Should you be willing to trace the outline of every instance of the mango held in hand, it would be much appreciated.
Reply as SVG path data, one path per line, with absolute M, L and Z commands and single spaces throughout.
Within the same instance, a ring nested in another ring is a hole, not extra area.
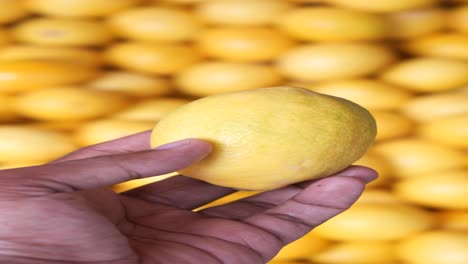
M 302 88 L 286 87 L 272 87 L 213 95 L 189 103 L 180 107 L 163 118 L 154 128 L 151 137 L 151 145 L 155 147 L 186 138 L 197 138 L 210 141 L 213 145 L 213 152 L 203 160 L 180 171 L 181 174 L 217 185 L 239 189 L 256 190 L 267 190 L 274 189 L 297 182 L 324 177 L 344 169 L 362 156 L 373 142 L 376 135 L 376 123 L 371 114 L 364 108 L 348 100 L 317 93 Z

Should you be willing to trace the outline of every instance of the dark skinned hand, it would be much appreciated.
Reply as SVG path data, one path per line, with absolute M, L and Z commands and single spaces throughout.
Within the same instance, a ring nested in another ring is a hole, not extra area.
M 326 178 L 295 184 L 249 197 L 226 204 L 194 212 L 193 209 L 231 193 L 235 190 L 210 184 L 183 176 L 176 176 L 119 194 L 111 190 L 108 186 L 127 181 L 176 171 L 202 159 L 211 152 L 211 144 L 195 139 L 187 139 L 155 149 L 149 147 L 149 131 L 139 134 L 81 149 L 48 164 L 0 171 L 0 263 L 17 264 L 62 264 L 84 263 L 89 264 L 153 264 L 216 263 L 250 264 L 265 263 L 275 256 L 282 247 L 306 234 L 316 226 L 349 208 L 358 198 L 368 182 L 376 178 L 376 172 L 365 167 L 353 166 Z

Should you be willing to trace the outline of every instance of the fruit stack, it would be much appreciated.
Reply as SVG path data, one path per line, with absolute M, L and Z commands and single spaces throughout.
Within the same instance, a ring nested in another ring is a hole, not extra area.
M 0 168 L 10 168 L 44 163 L 80 147 L 151 129 L 159 119 L 175 108 L 200 97 L 225 92 L 281 85 L 301 86 L 321 93 L 347 98 L 369 109 L 376 118 L 379 129 L 376 142 L 358 163 L 379 170 L 380 178 L 370 185 L 358 202 L 349 210 L 327 222 L 282 250 L 270 263 L 383 264 L 468 264 L 468 88 L 468 0 L 125 0 L 0 0 Z M 113 186 L 116 191 L 123 191 L 158 179 L 152 178 Z M 230 201 L 253 193 L 241 191 L 216 202 Z

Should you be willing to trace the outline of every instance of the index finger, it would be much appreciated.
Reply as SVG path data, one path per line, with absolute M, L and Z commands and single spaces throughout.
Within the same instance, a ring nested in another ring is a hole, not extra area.
M 105 155 L 116 154 L 120 154 L 134 152 L 149 149 L 150 147 L 150 138 L 151 130 L 146 131 L 124 137 L 109 141 L 85 147 L 70 153 L 51 162 L 54 163 L 72 160 L 95 157 Z

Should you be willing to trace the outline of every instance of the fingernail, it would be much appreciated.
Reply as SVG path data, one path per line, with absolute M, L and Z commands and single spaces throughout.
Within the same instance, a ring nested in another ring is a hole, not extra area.
M 362 178 L 367 182 L 365 183 L 369 183 L 377 179 L 378 177 L 378 172 L 372 169 L 369 169 L 374 173 L 366 174 L 368 175 L 363 175 Z
M 377 179 L 378 175 L 377 171 L 371 168 L 363 166 L 356 165 L 352 165 L 347 168 L 333 175 L 337 176 L 354 177 L 359 179 L 365 182 L 365 183 L 369 183 Z
M 181 140 L 169 143 L 159 146 L 153 149 L 156 150 L 164 150 L 176 148 L 187 145 L 191 143 L 191 139 L 185 139 Z

